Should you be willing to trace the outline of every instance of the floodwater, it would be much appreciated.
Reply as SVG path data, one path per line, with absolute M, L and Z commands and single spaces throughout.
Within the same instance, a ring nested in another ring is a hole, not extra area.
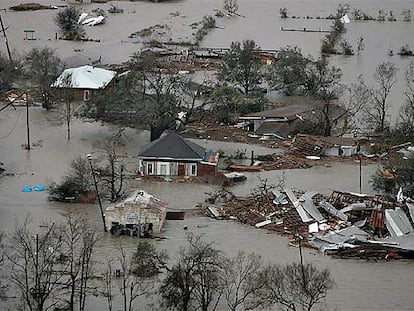
M 40 223 L 58 221 L 65 212 L 70 211 L 78 213 L 97 229 L 102 229 L 97 205 L 62 204 L 48 201 L 46 192 L 22 193 L 21 189 L 26 185 L 47 185 L 52 181 L 59 181 L 67 172 L 69 163 L 75 156 L 84 156 L 89 152 L 99 157 L 99 144 L 114 135 L 115 130 L 96 123 L 72 122 L 72 141 L 67 141 L 65 127 L 58 124 L 54 115 L 39 108 L 30 108 L 30 139 L 34 145 L 30 153 L 21 147 L 27 142 L 25 108 L 19 106 L 16 111 L 10 107 L 0 113 L 0 159 L 7 171 L 17 175 L 0 177 L 0 229 L 9 232 L 30 213 L 34 231 Z M 130 33 L 151 25 L 166 23 L 172 26 L 171 38 L 187 40 L 191 35 L 190 24 L 222 7 L 222 0 L 187 0 L 159 3 L 137 2 L 133 3 L 117 1 L 116 5 L 125 9 L 125 14 L 109 16 L 107 24 L 97 27 L 87 27 L 88 37 L 102 39 L 100 43 L 54 41 L 54 35 L 57 30 L 53 20 L 56 11 L 20 12 L 2 13 L 11 46 L 19 52 L 30 50 L 33 46 L 49 46 L 55 48 L 68 64 L 81 65 L 102 57 L 103 63 L 118 63 L 127 59 L 130 54 L 142 46 L 127 37 Z M 349 310 L 414 310 L 412 291 L 414 276 L 414 265 L 413 261 L 373 262 L 346 260 L 335 260 L 312 251 L 305 251 L 305 260 L 330 269 L 337 286 L 328 294 L 328 309 Z M 227 46 L 233 41 L 253 38 L 263 48 L 278 48 L 288 45 L 299 45 L 305 53 L 316 55 L 322 34 L 281 32 L 280 27 L 328 28 L 330 22 L 323 20 L 295 19 L 280 20 L 279 7 L 285 7 L 294 15 L 327 15 L 336 9 L 338 2 L 325 0 L 285 1 L 240 0 L 240 13 L 247 18 L 220 19 L 217 24 L 225 29 L 216 29 L 205 38 L 202 45 L 214 47 Z M 201 234 L 232 257 L 239 249 L 260 254 L 267 260 L 283 264 L 298 260 L 298 250 L 289 246 L 286 238 L 229 221 L 218 221 L 201 217 L 190 217 L 182 221 L 167 221 L 161 234 L 167 239 L 154 242 L 158 249 L 167 249 L 172 258 L 185 243 L 184 224 L 192 233 Z M 350 22 L 346 36 L 355 45 L 358 37 L 363 36 L 367 47 L 360 57 L 330 57 L 334 63 L 343 69 L 345 82 L 353 81 L 361 72 L 368 79 L 378 63 L 388 58 L 387 51 L 391 47 L 396 51 L 406 43 L 414 45 L 412 35 L 413 23 L 393 22 Z M 284 172 L 285 183 L 293 188 L 329 193 L 333 190 L 359 191 L 359 163 L 334 163 L 332 167 L 318 166 L 304 170 L 288 170 Z M 216 187 L 211 185 L 161 182 L 137 182 L 137 186 L 168 201 L 173 209 L 190 209 L 207 197 L 206 192 L 214 191 Z M 414 1 L 347 1 L 353 7 L 358 7 L 375 16 L 378 9 L 393 10 L 398 18 L 402 9 L 414 9 Z M 136 156 L 140 148 L 150 140 L 147 132 L 128 130 L 122 138 L 128 157 L 129 171 L 136 169 Z M 223 149 L 226 153 L 246 149 L 248 155 L 252 149 L 257 154 L 278 151 L 255 146 L 196 140 L 200 144 L 212 149 Z M 399 67 L 399 81 L 393 90 L 393 116 L 398 115 L 398 108 L 403 102 L 401 77 L 410 59 L 394 56 L 390 59 Z M 111 256 L 120 239 L 106 235 L 100 242 L 97 252 L 102 258 Z M 247 181 L 231 189 L 238 195 L 248 194 L 259 183 L 255 173 L 249 173 Z M 362 165 L 363 192 L 372 193 L 368 178 L 376 171 L 376 165 Z M 273 171 L 259 174 L 270 182 L 277 183 L 283 172 Z M 103 310 L 103 301 L 91 298 L 87 310 Z M 37 41 L 24 40 L 23 29 L 34 29 Z M 132 246 L 135 240 L 123 237 L 121 242 Z M 84 6 L 89 10 L 96 7 L 108 8 L 109 4 Z M 2 0 L 2 8 L 16 3 L 10 0 Z M 63 2 L 37 1 L 44 4 L 62 4 Z M 170 12 L 181 12 L 171 16 Z M 0 50 L 6 51 L 2 44 Z
M 117 1 L 113 3 L 124 10 L 124 14 L 109 14 L 105 24 L 93 27 L 85 26 L 87 37 L 101 42 L 73 42 L 54 39 L 58 29 L 54 21 L 57 10 L 48 10 L 29 12 L 2 11 L 3 21 L 8 28 L 7 32 L 10 45 L 14 53 L 21 54 L 28 51 L 32 48 L 48 46 L 56 50 L 68 66 L 89 64 L 101 58 L 104 64 L 125 62 L 132 53 L 139 51 L 142 47 L 142 42 L 138 39 L 127 38 L 129 35 L 144 28 L 156 25 L 167 25 L 171 28 L 159 39 L 165 41 L 191 41 L 194 31 L 190 25 L 201 20 L 204 15 L 214 15 L 217 9 L 222 9 L 223 0 L 184 0 L 155 3 L 141 1 L 133 2 Z M 305 55 L 310 54 L 317 59 L 323 33 L 284 32 L 280 28 L 303 28 L 328 30 L 332 21 L 316 18 L 334 13 L 340 1 L 323 0 L 239 0 L 239 12 L 243 17 L 217 19 L 217 28 L 210 32 L 200 44 L 205 47 L 228 47 L 232 41 L 240 41 L 246 39 L 254 39 L 261 48 L 272 49 L 296 45 L 301 48 Z M 343 83 L 348 85 L 356 81 L 361 74 L 370 86 L 373 82 L 372 74 L 379 63 L 389 60 L 398 66 L 397 82 L 391 91 L 390 100 L 391 108 L 388 117 L 389 122 L 395 122 L 404 103 L 404 78 L 406 70 L 412 58 L 397 56 L 398 49 L 407 44 L 414 49 L 412 32 L 414 22 L 403 22 L 401 13 L 405 8 L 414 12 L 414 0 L 371 0 L 357 1 L 341 1 L 350 5 L 351 9 L 358 8 L 375 17 L 380 9 L 386 12 L 392 11 L 398 22 L 352 21 L 346 25 L 345 39 L 356 49 L 358 39 L 362 37 L 366 45 L 360 56 L 331 56 L 331 63 L 343 70 Z M 85 5 L 81 6 L 82 10 L 89 13 L 96 8 L 108 9 L 111 3 Z M 303 17 L 298 19 L 280 19 L 279 9 L 285 6 L 292 16 Z M 0 10 L 17 4 L 13 0 L 1 0 Z M 35 30 L 34 36 L 35 40 L 25 40 L 25 33 L 27 29 Z M 64 5 L 63 1 L 38 0 L 42 4 Z M 0 44 L 0 51 L 6 52 L 5 44 Z M 393 50 L 395 56 L 388 56 L 388 50 Z M 307 15 L 314 19 L 306 19 Z

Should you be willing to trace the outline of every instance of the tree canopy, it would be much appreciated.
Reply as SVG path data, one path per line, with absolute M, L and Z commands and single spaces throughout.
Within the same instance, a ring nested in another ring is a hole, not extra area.
M 59 12 L 58 13 L 55 19 L 55 21 L 60 30 L 62 34 L 64 39 L 69 40 L 79 40 L 83 39 L 85 35 L 85 31 L 82 25 L 78 23 L 81 14 L 79 10 L 74 6 L 70 6 Z
M 241 88 L 244 92 L 246 94 L 255 89 L 262 81 L 263 74 L 261 69 L 262 67 L 260 57 L 258 53 L 259 48 L 256 44 L 254 40 L 246 40 L 241 43 L 239 42 L 232 42 L 230 49 L 224 56 L 222 65 L 219 70 L 218 75 L 220 80 L 232 83 L 236 86 Z
M 81 116 L 91 118 L 95 120 L 116 124 L 122 127 L 131 127 L 151 130 L 151 141 L 159 138 L 166 129 L 175 128 L 176 124 L 175 122 L 179 112 L 187 112 L 191 111 L 194 105 L 194 94 L 191 92 L 189 80 L 175 72 L 165 72 L 162 67 L 153 56 L 143 55 L 134 55 L 131 59 L 128 65 L 128 70 L 118 78 L 114 88 L 109 88 L 100 95 L 94 97 L 92 101 L 88 103 L 80 113 Z
M 51 86 L 63 69 L 63 65 L 61 59 L 56 54 L 54 50 L 45 46 L 44 48 L 33 48 L 25 57 L 26 62 L 25 64 L 26 72 L 30 80 L 38 87 L 42 100 L 42 106 L 47 109 L 51 108 L 53 100 L 53 94 Z

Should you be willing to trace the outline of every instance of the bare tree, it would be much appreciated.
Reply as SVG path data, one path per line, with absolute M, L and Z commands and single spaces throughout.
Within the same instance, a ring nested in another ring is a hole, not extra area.
M 386 120 L 390 105 L 388 98 L 392 88 L 396 81 L 396 77 L 397 69 L 394 63 L 387 61 L 379 64 L 376 68 L 374 75 L 374 79 L 376 83 L 375 87 L 370 88 L 371 95 L 371 99 L 370 104 L 366 112 L 368 117 L 367 120 L 371 125 L 375 131 L 382 133 L 386 130 L 389 125 Z
M 74 110 L 72 106 L 74 99 L 74 92 L 72 88 L 73 85 L 72 74 L 66 74 L 60 81 L 58 90 L 59 94 L 56 99 L 57 99 L 58 103 L 56 107 L 57 112 L 59 119 L 65 122 L 67 130 L 67 140 L 69 141 L 71 137 L 71 122 L 73 118 L 74 114 Z
M 150 242 L 146 241 L 140 241 L 137 246 L 136 251 L 132 254 L 128 254 L 126 248 L 121 245 L 119 247 L 119 252 L 117 260 L 120 264 L 120 268 L 115 268 L 113 261 L 108 261 L 106 270 L 104 274 L 104 289 L 103 293 L 107 300 L 108 307 L 109 311 L 113 310 L 114 305 L 113 298 L 113 293 L 114 283 L 118 283 L 122 298 L 122 311 L 131 311 L 136 310 L 135 306 L 135 301 L 141 297 L 148 297 L 153 295 L 155 287 L 156 277 L 160 271 L 158 270 L 164 266 L 167 258 L 165 252 L 158 252 Z M 114 269 L 116 273 L 114 274 Z
M 24 306 L 31 310 L 42 311 L 51 309 L 58 305 L 59 301 L 57 298 L 61 288 L 60 284 L 65 274 L 61 272 L 57 273 L 58 267 L 60 272 L 66 268 L 59 267 L 59 256 L 63 246 L 63 241 L 58 232 L 57 226 L 51 224 L 46 231 L 41 234 L 34 234 L 28 229 L 29 221 L 27 218 L 24 223 L 18 226 L 12 236 L 10 236 L 5 247 L 5 255 L 7 259 L 10 271 L 10 282 L 15 285 L 20 294 Z
M 263 285 L 262 281 L 259 277 L 263 266 L 263 261 L 261 257 L 253 253 L 248 255 L 240 251 L 236 257 L 227 261 L 227 263 L 223 271 L 224 295 L 227 305 L 231 311 L 244 310 L 251 310 L 260 306 L 260 301 L 255 299 L 256 295 Z
M 3 251 L 4 253 L 4 247 L 3 243 L 4 235 L 1 231 L 0 234 L 0 300 L 2 300 L 6 299 L 6 296 L 7 284 L 4 283 L 5 275 L 6 271 L 5 267 L 4 256 Z
M 410 139 L 414 138 L 414 63 L 412 60 L 406 72 L 405 78 L 406 80 L 406 87 L 404 93 L 406 101 L 405 105 L 402 108 L 400 112 L 399 119 L 397 126 L 397 130 L 399 131 L 399 135 L 406 139 Z
M 189 233 L 188 237 L 189 247 L 186 249 L 181 249 L 176 263 L 168 272 L 166 277 L 163 281 L 160 290 L 162 301 L 162 305 L 167 308 L 183 311 L 191 310 L 193 308 L 204 310 L 215 310 L 221 295 L 220 288 L 221 282 L 219 276 L 220 267 L 219 264 L 221 254 L 208 243 L 202 240 L 200 236 L 195 236 Z
M 68 266 L 66 270 L 67 279 L 64 283 L 64 290 L 68 290 L 68 309 L 73 311 L 75 309 L 75 302 L 78 301 L 80 311 L 85 310 L 87 295 L 91 292 L 91 288 L 89 285 L 89 281 L 93 274 L 93 266 L 92 255 L 96 244 L 99 238 L 94 230 L 89 230 L 87 224 L 77 217 L 70 214 L 66 216 L 66 222 L 62 230 L 62 236 L 64 243 L 62 252 L 63 251 L 66 257 Z
M 111 202 L 114 202 L 121 198 L 123 194 L 123 190 L 125 174 L 125 154 L 120 152 L 120 144 L 115 141 L 109 141 L 103 148 L 104 156 L 103 161 L 105 162 L 105 166 L 102 170 L 106 173 L 102 175 L 101 180 L 105 189 L 109 194 Z
M 124 311 L 134 311 L 133 302 L 138 298 L 143 296 L 147 296 L 153 293 L 154 287 L 154 280 L 153 276 L 159 272 L 157 271 L 140 271 L 135 260 L 135 266 L 133 266 L 134 256 L 127 256 L 125 249 L 126 248 L 120 247 L 119 259 L 123 273 L 121 277 L 121 294 L 123 298 Z M 133 267 L 136 269 L 135 272 L 139 271 L 144 274 L 137 274 L 132 271 Z
M 106 268 L 103 275 L 104 288 L 101 292 L 102 295 L 106 298 L 107 302 L 108 310 L 111 311 L 113 310 L 113 278 L 114 280 L 113 273 L 113 265 L 112 261 L 108 260 L 106 263 Z
M 263 307 L 276 304 L 285 308 L 289 311 L 304 310 L 310 311 L 318 304 L 322 302 L 326 297 L 328 290 L 332 288 L 334 284 L 330 274 L 329 270 L 325 269 L 321 271 L 311 264 L 303 265 L 294 263 L 283 267 L 276 265 L 269 265 L 264 269 L 260 278 L 264 280 L 264 285 L 256 297 L 263 303 Z

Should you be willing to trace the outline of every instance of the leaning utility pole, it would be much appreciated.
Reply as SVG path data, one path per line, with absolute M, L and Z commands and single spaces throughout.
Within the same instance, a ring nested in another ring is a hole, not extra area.
M 8 39 L 6 33 L 6 29 L 5 29 L 1 15 L 1 12 L 0 14 L 0 20 L 1 32 L 3 33 L 5 40 L 7 50 L 10 62 L 11 64 L 12 62 L 12 60 L 10 48 L 8 43 Z

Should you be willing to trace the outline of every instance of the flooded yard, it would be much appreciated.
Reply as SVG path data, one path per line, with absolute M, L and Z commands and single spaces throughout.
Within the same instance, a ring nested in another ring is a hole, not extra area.
M 69 168 L 69 162 L 75 157 L 98 152 L 99 144 L 114 135 L 116 130 L 98 123 L 89 123 L 75 120 L 72 125 L 72 140 L 66 141 L 66 128 L 57 122 L 55 115 L 40 108 L 30 107 L 30 138 L 34 146 L 30 152 L 22 147 L 27 142 L 25 107 L 8 108 L 0 113 L 0 158 L 9 176 L 0 177 L 0 230 L 12 232 L 16 224 L 31 215 L 34 231 L 41 224 L 60 220 L 65 212 L 77 212 L 93 227 L 100 231 L 102 226 L 98 206 L 93 204 L 65 204 L 48 201 L 46 192 L 21 192 L 23 186 L 40 184 L 46 186 L 53 181 L 59 181 Z M 54 39 L 57 29 L 53 20 L 57 10 L 26 12 L 7 12 L 3 16 L 12 50 L 21 53 L 37 46 L 53 47 L 69 66 L 88 64 L 102 56 L 102 63 L 121 63 L 142 47 L 141 43 L 127 37 L 131 33 L 158 23 L 165 23 L 171 26 L 171 39 L 176 40 L 188 40 L 192 35 L 190 24 L 201 20 L 204 15 L 214 15 L 214 9 L 222 9 L 222 0 L 185 0 L 162 3 L 117 1 L 116 4 L 124 9 L 124 14 L 109 15 L 106 25 L 86 28 L 88 36 L 101 42 L 71 42 Z M 414 261 L 371 262 L 333 259 L 319 254 L 315 251 L 305 250 L 304 260 L 330 269 L 337 286 L 328 295 L 327 310 L 413 310 L 414 300 L 413 293 Z M 292 1 L 240 0 L 240 13 L 247 18 L 222 18 L 217 23 L 222 27 L 210 33 L 201 44 L 206 47 L 227 47 L 233 41 L 253 38 L 263 48 L 278 49 L 287 45 L 298 45 L 306 53 L 317 56 L 323 34 L 281 32 L 279 27 L 329 28 L 330 20 L 303 19 L 279 19 L 279 8 L 286 7 L 294 15 L 307 16 L 327 15 L 334 12 L 339 2 L 327 0 L 298 0 Z M 298 249 L 290 247 L 287 239 L 276 234 L 230 221 L 222 221 L 192 216 L 180 221 L 166 221 L 161 235 L 167 239 L 154 242 L 158 249 L 167 249 L 172 258 L 186 242 L 184 227 L 197 234 L 201 234 L 230 256 L 241 250 L 258 253 L 267 260 L 283 264 L 299 260 Z M 332 56 L 330 61 L 343 70 L 345 83 L 353 82 L 360 73 L 369 81 L 377 64 L 389 58 L 387 51 L 391 48 L 396 51 L 406 43 L 412 44 L 413 22 L 351 22 L 347 27 L 347 39 L 354 44 L 361 35 L 366 39 L 366 49 L 361 55 L 352 57 Z M 276 184 L 283 175 L 288 187 L 305 190 L 315 190 L 327 194 L 334 190 L 359 192 L 359 162 L 335 162 L 328 166 L 317 166 L 307 169 L 261 172 L 260 176 Z M 170 207 L 176 209 L 191 209 L 207 198 L 206 192 L 214 191 L 219 187 L 207 184 L 165 182 L 137 180 L 136 185 L 168 202 Z M 136 157 L 142 147 L 149 142 L 149 132 L 129 129 L 121 139 L 127 154 L 128 172 L 135 172 L 138 163 Z M 379 8 L 400 13 L 404 8 L 414 10 L 414 1 L 347 1 L 351 6 L 367 10 L 374 16 Z M 404 85 L 403 77 L 410 60 L 395 54 L 390 59 L 399 66 L 398 82 L 392 91 L 392 110 L 388 118 L 395 119 L 404 100 L 402 93 Z M 252 149 L 257 154 L 274 153 L 275 149 L 268 149 L 261 146 L 194 140 L 198 144 L 214 150 L 222 149 L 229 153 L 245 149 L 249 155 Z M 246 173 L 248 179 L 230 189 L 237 195 L 247 195 L 258 183 L 257 173 Z M 98 256 L 113 256 L 113 249 L 119 243 L 119 239 L 106 234 L 99 243 Z M 378 165 L 364 163 L 362 167 L 362 192 L 372 194 L 370 179 Z M 104 310 L 103 301 L 92 297 L 87 310 Z M 24 40 L 24 29 L 34 29 L 37 41 Z M 97 7 L 108 8 L 109 4 L 93 4 L 85 7 L 88 11 Z M 6 8 L 16 1 L 3 0 L 0 9 Z M 124 237 L 123 243 L 133 246 L 136 240 Z M 42 4 L 64 4 L 60 1 L 41 0 Z M 5 46 L 1 43 L 0 50 L 5 52 Z

